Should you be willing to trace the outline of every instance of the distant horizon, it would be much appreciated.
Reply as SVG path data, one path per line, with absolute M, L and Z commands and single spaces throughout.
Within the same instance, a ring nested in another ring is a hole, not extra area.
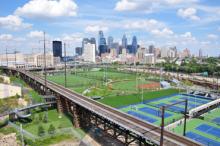
M 52 40 L 65 40 L 67 44 L 67 54 L 74 54 L 75 47 L 81 46 L 82 38 L 86 38 L 95 37 L 98 43 L 98 31 L 102 30 L 106 39 L 110 36 L 114 37 L 114 42 L 121 44 L 121 39 L 125 33 L 128 39 L 130 45 L 132 36 L 136 35 L 139 46 L 147 47 L 150 45 L 161 48 L 168 46 L 176 46 L 179 51 L 187 48 L 195 55 L 199 54 L 199 49 L 202 49 L 204 56 L 214 56 L 216 57 L 220 55 L 220 4 L 219 0 L 186 0 L 166 0 L 162 1 L 146 0 L 97 0 L 95 1 L 87 0 L 26 0 L 13 2 L 6 0 L 0 2 L 0 54 L 4 54 L 6 47 L 12 51 L 15 49 L 23 53 L 30 53 L 34 50 L 43 50 L 43 43 L 38 41 L 43 40 L 43 33 L 45 30 L 47 42 L 46 46 L 50 49 Z

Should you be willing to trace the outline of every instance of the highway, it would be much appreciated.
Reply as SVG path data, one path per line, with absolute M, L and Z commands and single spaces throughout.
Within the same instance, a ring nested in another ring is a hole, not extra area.
M 54 92 L 57 93 L 79 105 L 90 111 L 95 113 L 100 116 L 105 118 L 114 123 L 119 125 L 124 128 L 138 135 L 143 138 L 152 142 L 157 145 L 159 145 L 160 141 L 160 131 L 161 133 L 160 127 L 154 125 L 145 121 L 140 120 L 133 117 L 129 115 L 111 107 L 98 102 L 88 98 L 62 86 L 48 80 L 47 87 L 48 88 Z M 177 135 L 168 131 L 164 131 L 164 145 L 169 146 L 177 146 L 181 145 L 186 146 L 199 146 L 200 144 L 194 141 L 189 139 L 182 136 Z M 15 70 L 17 71 L 40 83 L 40 84 L 44 85 L 44 81 L 42 78 L 32 75 L 31 73 L 20 70 Z M 16 69 L 12 69 L 10 70 L 14 70 Z

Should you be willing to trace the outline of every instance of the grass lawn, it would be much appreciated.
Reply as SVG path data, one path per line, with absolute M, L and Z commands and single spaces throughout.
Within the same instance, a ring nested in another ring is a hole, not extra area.
M 123 106 L 125 106 L 142 102 L 141 95 L 142 94 L 132 94 L 130 95 L 126 95 L 110 97 L 106 97 L 102 99 L 98 100 L 100 102 L 116 108 Z M 180 91 L 176 89 L 167 89 L 165 90 L 156 91 L 148 92 L 144 93 L 144 100 L 148 100 L 158 98 L 164 96 L 166 96 L 178 93 Z
M 42 102 L 43 102 L 43 97 L 37 93 L 37 92 L 32 89 L 30 89 L 29 93 L 28 91 L 29 96 L 31 96 L 34 101 L 39 103 Z
M 44 120 L 40 120 L 40 115 L 43 119 L 44 115 L 45 117 L 46 111 L 45 112 L 37 113 L 32 114 L 32 119 L 34 120 L 30 123 L 25 124 L 23 125 L 24 129 L 33 134 L 37 136 L 38 134 L 38 128 L 41 124 L 47 133 L 48 127 L 49 129 L 50 124 L 53 124 L 56 129 L 61 128 L 72 127 L 72 123 L 70 119 L 65 115 L 62 115 L 61 119 L 60 117 L 59 119 L 59 115 L 56 110 L 48 110 L 48 122 L 46 123 L 42 121 Z
M 108 80 L 109 79 L 110 79 L 114 81 L 116 80 L 127 79 L 135 79 L 136 77 L 136 75 L 135 74 L 131 74 L 119 72 L 110 72 L 108 70 L 106 74 Z M 101 79 L 101 81 L 104 77 L 105 72 L 103 71 L 90 71 L 88 72 L 84 72 L 78 73 L 76 74 L 80 75 L 89 76 L 87 77 L 91 78 Z
M 75 90 L 76 88 L 76 92 L 80 92 L 84 90 L 81 89 L 86 89 L 93 85 L 99 86 L 102 82 L 99 81 L 94 79 L 90 79 L 85 77 L 77 76 L 70 74 L 68 74 L 67 77 L 67 87 L 72 89 Z M 65 78 L 64 74 L 59 74 L 61 75 L 48 76 L 48 80 L 50 80 L 54 82 L 64 86 L 65 84 Z

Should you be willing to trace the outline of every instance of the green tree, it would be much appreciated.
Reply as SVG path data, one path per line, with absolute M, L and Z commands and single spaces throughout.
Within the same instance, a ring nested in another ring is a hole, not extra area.
M 48 131 L 48 134 L 52 134 L 50 135 L 55 134 L 55 126 L 54 128 L 53 124 L 50 124 Z
M 45 131 L 43 127 L 43 126 L 40 125 L 38 128 L 38 136 L 44 136 L 45 135 Z
M 46 123 L 48 122 L 48 117 L 47 113 L 45 113 L 43 118 L 43 122 Z
M 43 119 L 42 113 L 39 113 L 39 121 L 42 121 Z

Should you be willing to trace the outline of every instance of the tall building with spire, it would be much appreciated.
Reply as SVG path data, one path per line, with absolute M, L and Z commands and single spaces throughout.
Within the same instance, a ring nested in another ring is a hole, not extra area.
M 113 41 L 114 41 L 112 36 L 109 36 L 108 39 L 108 50 L 112 49 L 113 47 Z
M 126 48 L 127 50 L 127 39 L 125 34 L 124 33 L 122 40 L 122 48 Z
M 138 46 L 137 41 L 137 40 L 136 36 L 133 36 L 132 41 L 132 48 L 130 53 L 135 54 L 136 54 Z
M 101 55 L 102 54 L 107 52 L 107 49 L 106 40 L 104 36 L 103 31 L 99 31 L 99 42 L 98 49 L 100 57 Z

